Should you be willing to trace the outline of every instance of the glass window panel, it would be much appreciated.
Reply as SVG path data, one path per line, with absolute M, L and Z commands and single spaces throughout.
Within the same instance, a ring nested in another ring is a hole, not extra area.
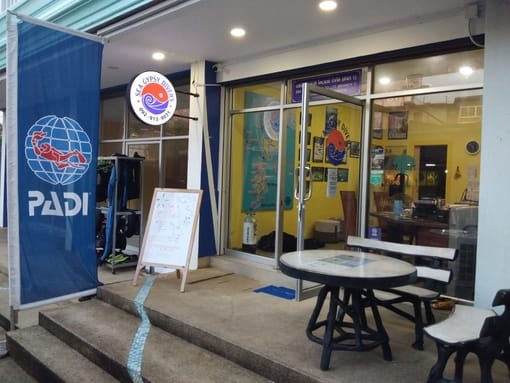
M 370 204 L 368 222 L 369 236 L 379 236 L 384 240 L 433 246 L 456 247 L 461 255 L 454 264 L 454 280 L 449 286 L 446 294 L 469 300 L 473 300 L 474 284 L 474 270 L 476 251 L 476 231 L 478 219 L 478 192 L 480 176 L 480 157 L 482 105 L 482 90 L 471 90 L 383 99 L 374 102 L 372 118 L 370 183 L 368 188 Z M 395 210 L 400 204 L 400 200 L 403 207 Z
M 162 169 L 164 177 L 164 183 L 163 187 L 172 188 L 187 188 L 187 175 L 188 153 L 188 139 L 173 139 L 163 141 L 163 160 Z
M 154 188 L 159 187 L 159 151 L 160 145 L 157 143 L 132 143 L 127 145 L 127 154 L 131 157 L 139 156 L 143 157 L 142 166 L 143 164 L 142 179 L 142 190 L 143 198 L 142 202 L 143 212 L 143 227 L 145 227 L 150 208 L 154 190 Z M 132 209 L 140 209 L 140 199 L 135 200 L 130 200 L 128 207 Z
M 149 125 L 142 122 L 129 110 L 128 119 L 128 138 L 147 138 L 160 137 L 161 125 Z
M 163 125 L 163 134 L 165 137 L 178 136 L 189 136 L 189 120 L 190 119 L 176 116 L 173 116 L 170 120 Z M 189 109 L 185 109 L 177 111 L 176 113 L 187 116 L 189 115 Z
M 260 107 L 279 105 L 280 101 L 280 96 L 281 82 L 275 82 L 273 83 L 268 83 L 253 85 L 239 87 L 233 89 L 233 110 Z
M 108 98 L 101 101 L 101 131 L 100 136 L 102 140 L 117 139 L 123 139 L 124 116 L 125 98 L 123 97 L 118 97 L 116 98 Z
M 482 50 L 469 51 L 415 59 L 383 64 L 374 66 L 374 92 L 376 93 L 414 89 L 471 84 L 482 84 L 483 80 L 484 58 Z
M 99 144 L 99 156 L 110 156 L 116 153 L 122 153 L 122 149 L 123 145 L 122 142 L 104 142 Z
M 163 136 L 169 137 L 170 136 L 189 136 L 189 119 L 184 117 L 190 117 L 189 105 L 191 96 L 185 93 L 180 93 L 177 91 L 185 92 L 189 92 L 189 83 L 184 85 L 174 86 L 177 93 L 177 104 L 175 114 L 168 122 L 163 125 Z

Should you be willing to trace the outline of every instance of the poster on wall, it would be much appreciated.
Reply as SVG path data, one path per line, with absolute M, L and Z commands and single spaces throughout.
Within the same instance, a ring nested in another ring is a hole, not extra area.
M 404 111 L 402 112 L 390 112 L 388 120 L 388 139 L 407 139 L 408 129 L 408 113 Z
M 279 111 L 269 111 L 269 112 L 246 113 L 245 119 L 244 138 L 242 196 L 242 211 L 246 213 L 251 212 L 276 210 L 277 190 L 278 150 L 279 124 Z M 293 206 L 293 198 L 295 151 L 296 129 L 295 120 L 291 114 L 287 120 L 287 141 L 284 180 L 285 184 L 284 197 L 284 208 L 290 210 Z M 249 108 L 254 106 L 267 105 L 266 96 L 257 93 L 249 92 L 246 96 L 246 107 Z

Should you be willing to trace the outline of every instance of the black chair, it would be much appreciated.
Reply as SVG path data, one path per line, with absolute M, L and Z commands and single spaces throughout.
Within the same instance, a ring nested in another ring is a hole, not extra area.
M 481 383 L 492 383 L 492 367 L 495 360 L 499 359 L 507 365 L 510 375 L 510 289 L 498 291 L 493 301 L 492 306 L 505 306 L 504 312 L 499 316 L 492 310 L 457 305 L 455 311 L 445 320 L 425 328 L 426 334 L 436 341 L 438 356 L 437 361 L 430 371 L 427 383 L 442 383 L 449 382 L 462 383 L 463 367 L 466 356 L 471 352 L 478 356 L 481 372 Z M 449 357 L 456 352 L 455 361 L 455 373 L 454 380 L 448 380 L 443 377 Z

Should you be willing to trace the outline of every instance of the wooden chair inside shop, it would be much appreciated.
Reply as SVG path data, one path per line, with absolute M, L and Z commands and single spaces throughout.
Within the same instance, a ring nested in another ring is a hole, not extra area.
M 388 192 L 384 191 L 374 191 L 373 194 L 375 206 L 377 212 L 392 211 L 393 207 L 391 198 Z M 378 222 L 381 229 L 381 240 L 390 240 L 389 232 L 390 226 L 386 220 L 382 218 L 378 218 Z
M 357 227 L 357 202 L 356 195 L 354 191 L 340 191 L 342 205 L 344 216 L 344 221 L 345 239 L 350 235 L 356 235 Z
M 392 211 L 393 208 L 391 199 L 388 192 L 384 191 L 374 191 L 373 193 L 376 210 L 377 212 L 388 211 Z

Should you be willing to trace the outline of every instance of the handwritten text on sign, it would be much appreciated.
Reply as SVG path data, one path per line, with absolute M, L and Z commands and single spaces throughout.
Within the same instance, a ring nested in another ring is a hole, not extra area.
M 144 263 L 150 263 L 175 266 L 184 268 L 190 249 L 200 194 L 186 191 L 180 192 L 174 190 L 156 189 L 151 208 L 150 221 L 147 226 L 147 231 L 144 238 L 145 242 L 143 257 Z

